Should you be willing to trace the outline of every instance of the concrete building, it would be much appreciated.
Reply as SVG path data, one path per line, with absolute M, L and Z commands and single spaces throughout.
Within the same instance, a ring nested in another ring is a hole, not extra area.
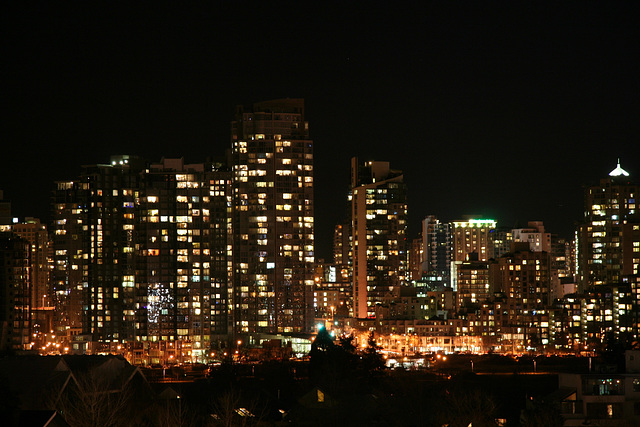
M 474 311 L 493 294 L 490 283 L 490 262 L 477 260 L 477 254 L 473 253 L 469 255 L 467 260 L 458 264 L 456 270 L 457 294 L 456 310 L 459 316 L 464 317 L 465 313 Z
M 493 258 L 497 259 L 503 255 L 511 251 L 513 240 L 513 229 L 508 227 L 498 227 L 491 232 L 491 236 L 493 243 L 494 251 Z
M 52 328 L 52 316 L 54 308 L 50 285 L 50 275 L 51 243 L 46 225 L 42 224 L 38 218 L 26 218 L 24 221 L 16 223 L 11 226 L 13 233 L 28 241 L 30 245 L 30 303 L 31 309 L 33 333 L 48 333 Z
M 212 164 L 185 165 L 183 159 L 165 159 L 153 165 L 139 158 L 125 155 L 111 157 L 111 163 L 86 166 L 77 180 L 58 183 L 53 200 L 54 222 L 54 265 L 53 280 L 56 302 L 62 315 L 56 319 L 58 335 L 64 335 L 66 330 L 79 328 L 94 341 L 105 343 L 139 341 L 188 341 L 192 343 L 194 357 L 201 356 L 217 337 L 228 334 L 228 268 L 227 261 L 230 194 L 230 173 L 219 170 Z
M 535 252 L 539 252 L 543 251 L 547 252 L 551 252 L 551 233 L 546 232 L 542 221 L 529 221 L 526 228 L 513 229 L 513 242 L 521 242 L 528 243 L 531 251 Z
M 515 242 L 513 252 L 504 255 L 497 261 L 499 273 L 495 285 L 495 291 L 504 293 L 508 297 L 521 302 L 523 310 L 542 310 L 550 304 L 551 273 L 551 265 L 549 253 L 531 251 L 529 244 L 524 242 L 519 244 Z
M 316 263 L 314 294 L 314 306 L 316 318 L 323 320 L 350 317 L 352 312 L 351 284 L 348 267 L 344 265 L 328 264 L 324 263 L 322 259 Z
M 494 256 L 494 252 L 492 234 L 496 227 L 496 221 L 489 219 L 470 219 L 466 220 L 454 221 L 452 230 L 453 238 L 453 261 L 460 262 L 467 260 L 467 255 L 474 252 L 478 254 L 478 261 L 486 261 Z
M 624 275 L 640 274 L 640 211 L 638 205 L 640 186 L 632 182 L 628 172 L 621 168 L 619 161 L 617 167 L 605 178 L 601 179 L 599 184 L 590 186 L 585 189 L 584 221 L 578 226 L 577 259 L 578 281 L 581 292 L 592 286 L 619 283 Z
M 414 282 L 422 279 L 423 272 L 424 252 L 423 236 L 419 236 L 410 240 L 408 245 L 407 254 L 408 263 L 407 264 L 407 280 Z
M 453 248 L 451 270 L 452 286 L 454 290 L 457 290 L 457 280 L 458 276 L 457 269 L 463 262 L 468 260 L 468 254 L 477 253 L 477 261 L 487 261 L 494 256 L 493 234 L 497 224 L 495 220 L 487 219 L 466 219 L 452 222 Z
M 451 230 L 451 224 L 442 222 L 433 215 L 429 215 L 422 221 L 423 257 L 422 271 L 435 279 L 430 282 L 447 287 L 451 287 L 451 262 L 453 250 L 453 240 Z
M 283 99 L 257 103 L 248 108 L 239 106 L 231 126 L 232 142 L 234 232 L 233 247 L 233 329 L 240 334 L 311 332 L 313 327 L 314 315 L 313 301 L 315 248 L 314 233 L 314 182 L 313 143 L 309 136 L 309 130 L 302 99 Z
M 385 295 L 405 282 L 407 273 L 406 240 L 407 217 L 406 188 L 402 172 L 390 168 L 389 162 L 371 161 L 360 164 L 357 158 L 353 158 L 351 164 L 351 189 L 350 198 L 351 206 L 353 277 L 353 317 L 361 318 L 375 316 L 375 305 L 381 301 Z
M 10 232 L 2 231 L 0 235 L 0 352 L 19 350 L 27 350 L 31 348 L 31 318 L 30 295 L 30 245 L 28 241 Z

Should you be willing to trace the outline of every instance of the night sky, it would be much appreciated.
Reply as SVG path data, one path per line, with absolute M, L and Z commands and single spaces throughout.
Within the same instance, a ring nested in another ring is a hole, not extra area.
M 548 231 L 569 237 L 582 212 L 583 185 L 596 182 L 616 166 L 617 157 L 632 177 L 640 173 L 640 9 L 632 2 L 443 2 L 420 4 L 389 2 L 295 2 L 211 2 L 204 5 L 166 7 L 156 3 L 78 2 L 24 2 L 2 7 L 2 129 L 0 187 L 12 202 L 14 217 L 36 216 L 48 220 L 49 196 L 54 181 L 76 178 L 82 164 L 106 163 L 111 154 L 137 154 L 155 162 L 163 157 L 184 157 L 187 162 L 202 162 L 208 156 L 220 156 L 230 144 L 229 125 L 236 105 L 277 98 L 304 98 L 315 154 L 317 256 L 329 258 L 332 229 L 344 214 L 351 159 L 390 161 L 392 168 L 403 169 L 409 190 L 410 236 L 416 235 L 421 218 L 434 213 L 447 222 L 472 213 L 497 219 L 504 226 L 525 225 L 528 220 L 544 220 Z

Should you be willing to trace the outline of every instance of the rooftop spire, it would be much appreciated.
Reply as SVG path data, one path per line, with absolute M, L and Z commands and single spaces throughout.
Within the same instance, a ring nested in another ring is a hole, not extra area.
M 614 170 L 609 173 L 609 176 L 615 177 L 616 176 L 629 176 L 629 173 L 620 167 L 620 160 L 618 157 L 618 161 L 617 166 Z

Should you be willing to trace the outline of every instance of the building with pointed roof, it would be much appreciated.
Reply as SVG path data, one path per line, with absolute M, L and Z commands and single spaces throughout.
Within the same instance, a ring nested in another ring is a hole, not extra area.
M 585 192 L 584 218 L 577 231 L 578 264 L 577 277 L 581 292 L 592 286 L 620 283 L 623 276 L 639 273 L 640 259 L 640 216 L 638 208 L 638 198 L 640 191 L 640 186 L 632 182 L 630 174 L 621 167 L 619 160 L 616 168 L 609 173 L 608 177 L 601 179 L 599 184 L 586 187 Z

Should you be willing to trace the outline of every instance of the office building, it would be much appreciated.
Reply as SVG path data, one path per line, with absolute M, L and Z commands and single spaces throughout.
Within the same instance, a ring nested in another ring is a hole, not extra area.
M 234 231 L 233 248 L 233 278 L 234 288 L 232 305 L 234 329 L 239 334 L 310 332 L 313 328 L 314 314 L 313 299 L 315 248 L 314 236 L 313 157 L 313 143 L 309 136 L 308 123 L 305 119 L 304 103 L 303 99 L 282 99 L 257 103 L 248 108 L 239 106 L 231 126 L 232 142 Z
M 375 317 L 375 305 L 381 302 L 386 294 L 392 291 L 406 281 L 406 235 L 407 221 L 406 188 L 402 172 L 390 168 L 389 162 L 372 161 L 359 164 L 357 157 L 351 160 L 351 191 L 349 197 L 351 204 L 351 213 L 353 276 L 353 313 L 356 318 Z

